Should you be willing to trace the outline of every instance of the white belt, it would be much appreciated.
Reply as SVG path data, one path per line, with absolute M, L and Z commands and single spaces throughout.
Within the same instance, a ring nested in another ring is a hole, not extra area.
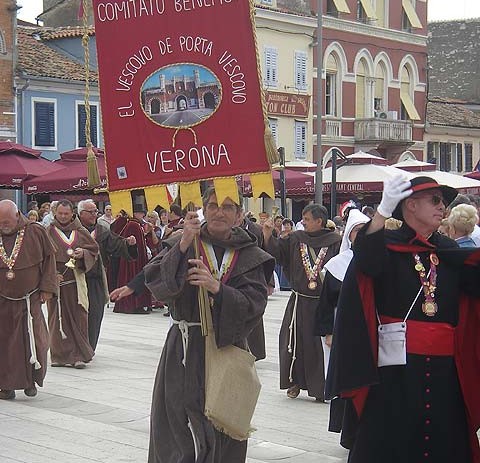
M 308 298 L 313 299 L 319 299 L 319 296 L 313 296 L 302 294 L 295 290 L 291 290 L 295 295 L 295 300 L 292 315 L 291 321 L 289 325 L 289 337 L 288 352 L 292 354 L 289 372 L 289 379 L 290 383 L 293 383 L 293 372 L 294 364 L 296 360 L 297 338 L 297 309 L 299 296 Z
M 31 356 L 29 360 L 30 364 L 34 365 L 35 370 L 41 369 L 41 365 L 39 361 L 38 361 L 36 349 L 34 329 L 33 328 L 33 318 L 31 312 L 31 296 L 39 290 L 38 288 L 19 298 L 13 298 L 5 296 L 0 294 L 0 297 L 12 301 L 20 301 L 25 300 L 27 309 L 27 326 L 29 337 Z
M 178 326 L 180 332 L 182 337 L 183 353 L 183 358 L 182 363 L 185 368 L 186 362 L 186 358 L 188 349 L 189 337 L 189 328 L 196 326 L 201 326 L 201 322 L 188 322 L 184 320 L 177 321 L 172 318 L 172 323 Z

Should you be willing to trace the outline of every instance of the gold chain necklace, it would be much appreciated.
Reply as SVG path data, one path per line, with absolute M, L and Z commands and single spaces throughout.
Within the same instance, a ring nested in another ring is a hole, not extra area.
M 318 255 L 314 260 L 314 265 L 312 267 L 308 253 L 309 249 L 308 245 L 304 243 L 300 243 L 300 251 L 302 262 L 308 281 L 308 288 L 311 290 L 315 290 L 317 287 L 317 278 L 327 252 L 328 247 L 322 247 Z
M 6 273 L 6 278 L 10 281 L 15 278 L 15 273 L 13 270 L 13 268 L 17 259 L 22 245 L 25 232 L 25 228 L 23 228 L 17 232 L 14 246 L 9 257 L 5 250 L 3 243 L 3 238 L 0 234 L 0 259 L 7 265 L 8 269 Z

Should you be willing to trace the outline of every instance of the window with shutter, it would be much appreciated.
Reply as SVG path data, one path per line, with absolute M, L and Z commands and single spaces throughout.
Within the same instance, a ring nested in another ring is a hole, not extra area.
M 34 115 L 34 131 L 33 138 L 35 147 L 55 147 L 56 143 L 55 130 L 55 103 L 48 101 L 33 101 Z
M 86 147 L 86 137 L 85 130 L 86 116 L 85 105 L 81 103 L 77 103 L 77 147 Z M 98 147 L 98 130 L 97 123 L 98 105 L 94 103 L 90 103 L 90 121 L 91 139 L 93 146 Z
M 440 143 L 440 162 L 439 167 L 441 171 L 450 172 L 451 170 L 451 149 L 452 145 L 449 143 Z
M 276 146 L 278 146 L 278 120 L 276 119 L 269 118 L 269 124 L 273 137 L 275 141 Z
M 295 51 L 295 86 L 297 90 L 303 90 L 303 91 L 307 90 L 307 53 L 302 51 Z
M 306 159 L 307 151 L 307 123 L 302 121 L 295 121 L 295 159 Z
M 7 49 L 6 44 L 5 37 L 2 31 L 0 29 L 0 54 L 5 54 L 7 53 Z
M 473 169 L 473 145 L 470 143 L 465 143 L 464 147 L 465 149 L 465 171 L 470 173 Z
M 277 71 L 278 53 L 277 49 L 272 47 L 265 47 L 264 51 L 264 55 L 265 59 L 264 66 L 265 71 L 264 80 L 265 85 L 272 87 L 277 87 L 277 79 L 278 73 Z

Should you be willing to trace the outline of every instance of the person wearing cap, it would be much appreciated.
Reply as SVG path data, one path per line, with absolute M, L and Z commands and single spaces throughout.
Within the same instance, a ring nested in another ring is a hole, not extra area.
M 439 184 L 429 177 L 416 177 L 409 181 L 401 175 L 385 182 L 382 198 L 373 219 L 358 232 L 354 245 L 354 255 L 344 279 L 337 309 L 326 389 L 326 398 L 343 397 L 347 399 L 343 424 L 355 437 L 351 445 L 348 463 L 376 463 L 449 462 L 476 463 L 480 461 L 480 450 L 476 433 L 480 423 L 480 401 L 478 391 L 480 380 L 480 352 L 478 343 L 480 323 L 478 251 L 458 248 L 456 242 L 437 232 L 448 205 L 457 195 L 456 189 Z M 398 230 L 384 230 L 385 221 L 391 216 L 404 222 Z

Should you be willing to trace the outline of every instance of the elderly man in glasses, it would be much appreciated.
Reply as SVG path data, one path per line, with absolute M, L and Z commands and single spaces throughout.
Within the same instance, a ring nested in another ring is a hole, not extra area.
M 100 253 L 99 257 L 92 268 L 86 274 L 89 301 L 88 324 L 88 336 L 91 347 L 95 351 L 98 341 L 103 318 L 105 305 L 108 301 L 108 288 L 106 276 L 106 268 L 109 262 L 112 257 L 123 257 L 129 260 L 137 259 L 137 251 L 136 240 L 134 236 L 130 236 L 126 238 L 121 237 L 111 232 L 109 226 L 103 221 L 97 220 L 98 214 L 98 210 L 95 202 L 91 199 L 87 199 L 79 202 L 77 208 L 79 218 L 82 224 L 89 232 L 99 245 Z
M 247 336 L 261 319 L 267 302 L 267 283 L 273 271 L 274 263 L 273 258 L 257 246 L 256 239 L 252 234 L 234 225 L 240 220 L 241 206 L 228 197 L 220 204 L 214 189 L 210 188 L 204 194 L 203 203 L 205 223 L 201 224 L 197 212 L 188 212 L 185 218 L 183 232 L 165 242 L 167 247 L 145 267 L 145 277 L 148 288 L 157 299 L 168 301 L 174 325 L 169 331 L 162 354 L 155 382 L 152 402 L 149 463 L 173 462 L 182 463 L 244 462 L 246 457 L 247 440 L 235 440 L 227 435 L 228 431 L 220 432 L 204 414 L 205 398 L 205 342 L 200 329 L 199 307 L 197 296 L 199 286 L 208 291 L 215 338 L 218 348 L 234 345 L 245 350 Z M 202 259 L 194 258 L 194 239 L 197 239 Z
M 354 257 L 345 277 L 339 299 L 326 392 L 329 398 L 341 396 L 350 399 L 343 424 L 344 436 L 342 440 L 350 449 L 349 463 L 411 462 L 430 461 L 437 463 L 458 462 L 470 463 L 479 461 L 480 453 L 477 432 L 480 422 L 480 404 L 478 389 L 480 383 L 479 314 L 479 255 L 474 250 L 459 249 L 455 241 L 437 232 L 448 204 L 454 200 L 457 191 L 428 177 L 417 177 L 409 181 L 401 176 L 385 182 L 382 200 L 373 219 L 358 233 L 354 246 Z M 392 216 L 404 222 L 398 230 L 384 230 L 385 220 Z

